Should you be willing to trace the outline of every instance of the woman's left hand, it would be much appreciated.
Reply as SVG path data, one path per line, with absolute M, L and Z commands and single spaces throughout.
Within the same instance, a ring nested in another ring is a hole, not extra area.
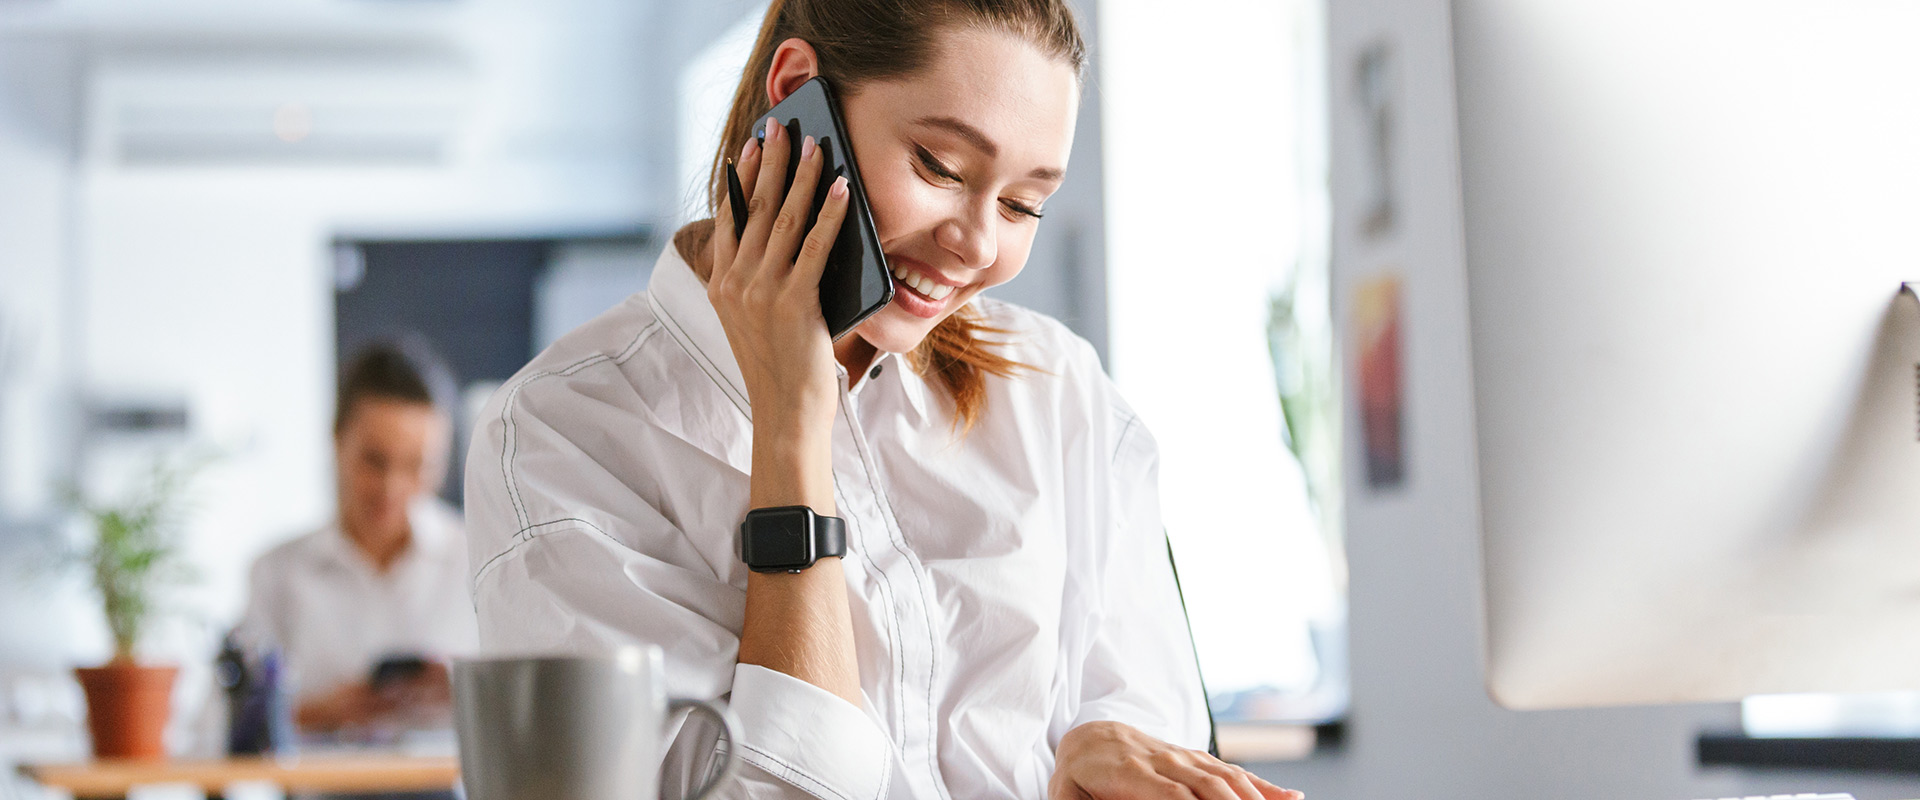
M 1276 786 L 1239 767 L 1216 759 L 1208 753 L 1167 744 L 1123 723 L 1104 721 L 1082 724 L 1065 734 L 1056 750 L 1056 767 L 1047 792 L 1052 800 L 1278 800 L 1302 800 L 1305 794 Z

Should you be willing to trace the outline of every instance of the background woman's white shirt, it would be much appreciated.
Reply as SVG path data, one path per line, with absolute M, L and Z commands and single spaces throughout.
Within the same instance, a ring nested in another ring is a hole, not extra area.
M 410 546 L 382 573 L 343 532 L 337 521 L 274 547 L 256 560 L 250 572 L 250 596 L 238 632 L 252 647 L 277 646 L 302 698 L 322 694 L 346 684 L 365 681 L 380 658 L 411 655 L 442 659 L 471 654 L 476 649 L 477 631 L 469 592 L 467 543 L 458 514 L 435 498 L 424 498 L 409 505 Z
M 1059 737 L 1084 722 L 1117 719 L 1173 744 L 1206 746 L 1209 721 L 1159 518 L 1156 444 L 1106 378 L 1091 347 L 1052 319 L 983 297 L 973 301 L 991 326 L 1008 331 L 1004 353 L 1037 369 L 1013 379 L 989 378 L 985 414 L 967 437 L 958 437 L 949 401 L 894 355 L 882 355 L 851 390 L 844 378 L 834 433 L 835 500 L 848 528 L 847 578 L 865 703 L 861 708 L 786 674 L 736 663 L 747 573 L 736 554 L 736 529 L 748 508 L 752 409 L 720 323 L 690 267 L 669 246 L 654 269 L 649 288 L 558 341 L 503 387 L 480 417 L 467 466 L 467 507 L 482 650 L 491 653 L 604 653 L 621 644 L 647 641 L 665 648 L 669 691 L 676 696 L 729 696 L 746 729 L 737 754 L 747 762 L 738 796 L 857 798 L 1044 797 Z M 663 772 L 669 798 L 700 782 L 713 750 L 713 730 L 698 720 L 678 729 Z

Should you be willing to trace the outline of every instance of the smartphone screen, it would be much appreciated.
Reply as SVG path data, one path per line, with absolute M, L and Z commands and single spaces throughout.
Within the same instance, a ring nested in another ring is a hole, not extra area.
M 879 241 L 837 100 L 825 77 L 814 77 L 770 110 L 768 115 L 786 126 L 792 148 L 784 184 L 790 188 L 798 165 L 802 137 L 814 136 L 823 155 L 823 167 L 807 221 L 807 230 L 811 230 L 823 206 L 832 180 L 841 175 L 847 176 L 850 199 L 848 211 L 826 263 L 820 286 L 820 303 L 830 335 L 836 340 L 891 302 L 894 291 L 890 272 Z M 744 216 L 736 212 L 736 219 L 744 220 Z

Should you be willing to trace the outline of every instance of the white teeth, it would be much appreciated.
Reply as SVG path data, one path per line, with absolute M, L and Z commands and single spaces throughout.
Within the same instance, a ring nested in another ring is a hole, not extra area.
M 951 294 L 953 287 L 935 281 L 923 275 L 912 272 L 904 268 L 897 267 L 892 272 L 893 276 L 921 294 L 935 300 L 940 300 Z

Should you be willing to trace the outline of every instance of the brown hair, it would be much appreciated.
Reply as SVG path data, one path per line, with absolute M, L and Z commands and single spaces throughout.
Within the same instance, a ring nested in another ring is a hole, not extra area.
M 394 341 L 379 341 L 362 348 L 342 371 L 338 382 L 333 431 L 336 437 L 343 433 L 357 404 L 362 400 L 379 399 L 434 407 L 445 414 L 452 401 L 454 381 L 449 369 L 423 340 L 414 335 Z
M 727 156 L 739 152 L 771 107 L 764 86 L 778 44 L 795 37 L 814 47 L 820 74 L 832 81 L 843 97 L 855 95 L 865 82 L 910 76 L 924 69 L 936 54 L 939 34 L 957 26 L 980 26 L 1018 36 L 1081 74 L 1087 53 L 1075 16 L 1065 0 L 772 0 L 739 84 L 711 167 L 708 188 L 708 209 L 711 214 L 726 195 L 725 168 Z M 907 358 L 915 370 L 942 385 L 956 405 L 956 426 L 969 430 L 981 413 L 986 395 L 986 374 L 1008 377 L 1027 366 L 998 354 L 982 335 L 1004 335 L 1010 332 L 985 325 L 976 311 L 964 306 L 938 325 Z M 683 252 L 704 247 L 711 224 L 675 236 Z

